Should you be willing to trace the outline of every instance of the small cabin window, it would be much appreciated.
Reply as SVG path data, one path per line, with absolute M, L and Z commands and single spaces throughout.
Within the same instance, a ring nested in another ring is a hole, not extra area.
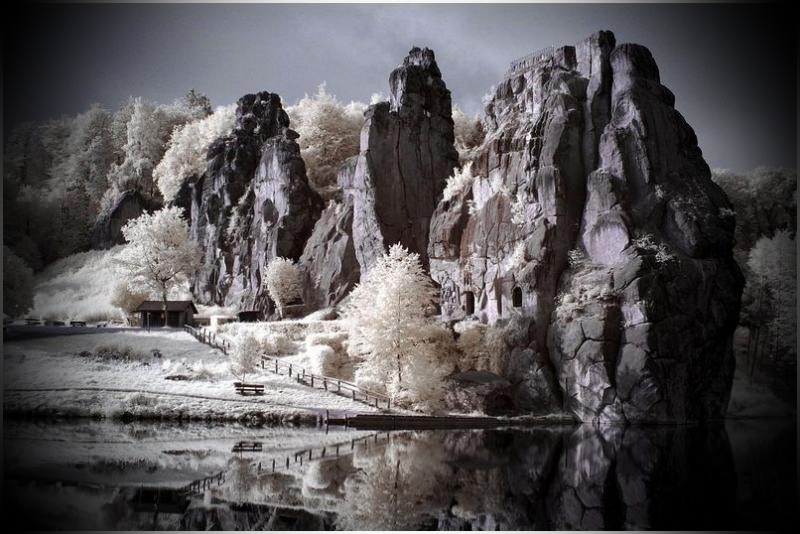
M 512 292 L 512 303 L 513 307 L 518 308 L 522 307 L 522 289 L 519 287 L 515 287 Z
M 468 316 L 474 314 L 475 308 L 475 297 L 473 291 L 465 291 L 465 311 Z

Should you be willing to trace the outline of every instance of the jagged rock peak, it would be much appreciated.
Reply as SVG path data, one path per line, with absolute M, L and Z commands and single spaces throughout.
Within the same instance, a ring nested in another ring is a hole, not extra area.
M 269 138 L 282 133 L 284 128 L 288 128 L 290 123 L 289 118 L 284 109 L 279 94 L 262 91 L 254 94 L 247 94 L 241 97 L 237 102 L 236 117 L 234 127 L 234 132 L 254 135 L 262 142 Z
M 268 262 L 278 256 L 298 259 L 322 208 L 321 198 L 309 187 L 304 164 L 296 141 L 298 134 L 288 128 L 289 120 L 277 94 L 264 91 L 246 95 L 238 100 L 235 126 L 231 135 L 219 138 L 209 147 L 206 172 L 182 194 L 190 219 L 191 237 L 201 246 L 204 266 L 195 283 L 194 293 L 201 302 L 239 306 L 243 309 L 267 311 L 270 305 L 263 284 L 263 272 Z
M 414 48 L 400 65 L 389 74 L 390 101 L 374 105 L 367 111 L 361 135 L 360 155 L 338 178 L 345 194 L 353 199 L 353 239 L 356 246 L 355 253 L 363 275 L 394 242 L 420 254 L 424 267 L 428 265 L 427 254 L 430 218 L 443 191 L 446 179 L 458 163 L 458 155 L 455 149 L 450 91 L 446 87 L 431 50 Z
M 390 110 L 402 114 L 413 115 L 423 111 L 433 115 L 438 115 L 450 118 L 452 113 L 451 95 L 444 82 L 433 51 L 426 47 L 421 49 L 415 45 L 400 65 L 390 75 Z

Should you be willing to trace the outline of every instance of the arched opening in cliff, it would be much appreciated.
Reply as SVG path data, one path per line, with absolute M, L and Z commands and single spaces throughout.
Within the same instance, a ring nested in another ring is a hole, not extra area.
M 466 291 L 464 295 L 465 297 L 465 312 L 468 316 L 474 314 L 475 308 L 475 297 L 473 291 Z
M 522 297 L 523 297 L 521 288 L 517 286 L 512 291 L 512 304 L 514 308 L 522 308 Z

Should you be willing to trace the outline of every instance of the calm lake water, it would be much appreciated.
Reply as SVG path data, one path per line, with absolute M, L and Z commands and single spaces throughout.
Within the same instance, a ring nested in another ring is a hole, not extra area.
M 780 529 L 794 525 L 797 492 L 796 421 L 744 421 L 704 427 L 594 428 L 590 426 L 476 431 L 436 431 L 377 433 L 337 430 L 285 428 L 254 429 L 240 426 L 21 422 L 7 420 L 4 425 L 4 521 L 31 529 L 359 529 L 700 529 L 737 530 Z

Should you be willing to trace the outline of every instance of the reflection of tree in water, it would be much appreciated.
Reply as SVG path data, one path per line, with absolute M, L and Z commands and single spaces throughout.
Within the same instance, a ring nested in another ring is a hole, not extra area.
M 344 499 L 340 506 L 336 522 L 336 528 L 350 530 L 411 530 L 420 528 L 427 522 L 434 521 L 439 511 L 446 507 L 450 498 L 452 469 L 447 462 L 448 458 L 442 446 L 441 435 L 431 434 L 421 435 L 406 433 L 391 436 L 385 445 L 368 447 L 364 443 L 358 446 L 353 461 L 357 471 L 344 481 Z
M 355 530 L 420 529 L 545 529 L 672 528 L 731 526 L 737 521 L 735 470 L 728 438 L 723 427 L 604 427 L 582 426 L 574 428 L 440 432 L 394 433 L 385 440 L 357 443 L 354 454 L 314 461 L 284 472 L 258 471 L 256 458 L 231 458 L 225 486 L 213 490 L 221 506 L 230 507 L 231 513 L 213 512 L 221 520 L 236 511 L 237 502 L 273 510 L 266 515 L 254 509 L 230 524 L 253 527 L 268 518 L 273 526 L 303 524 Z M 122 524 L 141 528 L 148 525 L 129 515 Z

